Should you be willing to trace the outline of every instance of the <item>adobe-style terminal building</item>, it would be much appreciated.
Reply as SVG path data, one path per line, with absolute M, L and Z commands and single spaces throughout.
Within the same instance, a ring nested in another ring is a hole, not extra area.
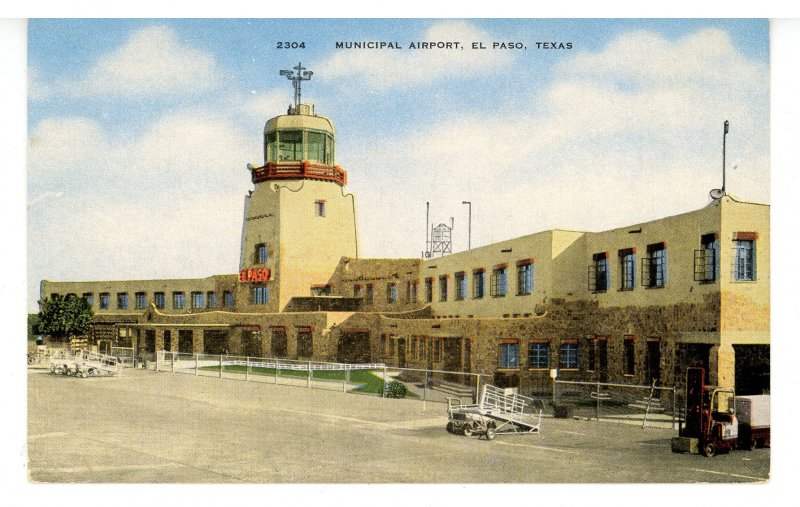
M 346 189 L 348 173 L 336 164 L 335 131 L 332 121 L 315 113 L 314 106 L 300 101 L 300 82 L 311 75 L 299 64 L 295 72 L 283 71 L 295 86 L 295 101 L 286 114 L 268 120 L 264 132 L 264 165 L 248 167 L 253 187 L 245 198 L 239 272 L 194 279 L 41 282 L 41 298 L 69 293 L 87 298 L 96 314 L 88 337 L 89 346 L 102 352 L 115 346 L 132 347 L 145 354 L 159 350 L 342 362 L 382 362 L 394 366 L 492 374 L 494 384 L 534 391 L 550 387 L 550 369 L 558 368 L 560 379 L 671 385 L 682 384 L 687 366 L 704 366 L 713 384 L 735 387 L 740 394 L 769 392 L 770 312 L 770 206 L 739 201 L 724 194 L 700 210 L 601 232 L 549 230 L 431 259 L 363 259 L 359 257 L 355 198 Z

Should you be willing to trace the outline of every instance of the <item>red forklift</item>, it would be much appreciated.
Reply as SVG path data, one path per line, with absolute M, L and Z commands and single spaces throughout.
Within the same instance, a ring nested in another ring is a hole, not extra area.
M 733 389 L 707 386 L 705 382 L 705 369 L 691 366 L 687 371 L 686 394 L 686 420 L 679 430 L 679 436 L 672 439 L 672 452 L 689 452 L 695 454 L 700 452 L 710 458 L 720 452 L 726 452 L 738 446 L 739 425 L 736 415 L 736 399 Z

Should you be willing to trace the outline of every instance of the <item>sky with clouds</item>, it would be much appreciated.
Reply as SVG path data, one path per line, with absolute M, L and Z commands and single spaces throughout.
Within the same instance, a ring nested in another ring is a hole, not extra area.
M 476 246 L 548 229 L 602 230 L 697 209 L 708 203 L 708 190 L 721 186 L 722 122 L 729 119 L 727 190 L 742 200 L 770 202 L 769 25 L 766 20 L 232 20 L 125 20 L 30 20 L 28 28 L 28 308 L 35 311 L 40 280 L 79 280 L 201 277 L 237 271 L 244 195 L 252 188 L 246 164 L 263 162 L 262 133 L 266 119 L 284 113 L 293 96 L 291 83 L 277 73 L 300 62 L 315 73 L 303 86 L 303 98 L 336 124 L 338 164 L 349 172 L 349 190 L 356 194 L 361 257 L 417 257 L 424 248 L 425 203 L 430 201 L 432 222 L 455 221 L 454 250 L 467 249 L 467 208 L 461 201 L 472 201 L 472 246 Z M 405 49 L 335 49 L 336 41 L 394 41 Z M 419 41 L 459 41 L 464 50 L 411 50 L 408 44 Z M 527 50 L 491 49 L 494 42 L 520 42 Z M 573 49 L 538 49 L 535 43 L 571 43 Z M 305 49 L 277 49 L 277 42 L 302 42 Z M 486 50 L 471 50 L 472 42 L 482 42 Z

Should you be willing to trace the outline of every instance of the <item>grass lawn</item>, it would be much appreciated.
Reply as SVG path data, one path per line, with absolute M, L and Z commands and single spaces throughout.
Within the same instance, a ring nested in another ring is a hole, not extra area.
M 354 392 L 374 394 L 379 394 L 383 391 L 384 385 L 383 378 L 368 370 L 350 370 L 350 382 L 356 384 L 361 384 Z M 327 380 L 343 382 L 345 377 L 345 372 L 342 370 L 313 370 L 313 379 L 322 380 Z M 274 376 L 276 372 L 276 368 L 271 368 L 251 366 L 249 373 L 255 375 Z M 308 371 L 302 370 L 285 370 L 281 369 L 279 375 L 286 377 L 294 377 L 304 379 L 308 378 Z M 224 365 L 223 372 L 237 373 L 244 374 L 246 371 L 246 365 Z M 211 371 L 219 371 L 219 366 L 207 366 L 199 368 L 202 370 Z M 409 392 L 406 397 L 418 397 L 416 394 Z

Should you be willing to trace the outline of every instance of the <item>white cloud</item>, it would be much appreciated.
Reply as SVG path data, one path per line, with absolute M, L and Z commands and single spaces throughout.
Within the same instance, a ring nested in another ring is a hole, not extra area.
M 149 98 L 156 96 L 171 96 L 208 91 L 216 87 L 220 73 L 214 56 L 191 47 L 183 43 L 172 29 L 159 26 L 152 26 L 133 32 L 125 44 L 114 51 L 101 57 L 83 80 L 67 85 L 68 92 L 77 95 L 101 95 L 106 97 Z
M 490 59 L 480 52 L 464 49 L 409 49 L 404 46 L 404 50 L 380 49 L 339 50 L 329 59 L 319 64 L 319 75 L 325 80 L 350 82 L 355 79 L 370 90 L 383 90 L 395 87 L 404 88 L 430 83 L 453 76 L 482 75 L 505 68 L 512 61 L 508 53 L 493 54 Z M 460 42 L 463 47 L 474 42 L 491 40 L 492 36 L 467 22 L 459 21 L 443 21 L 432 25 L 417 41 L 422 42 Z
M 40 72 L 36 67 L 29 65 L 27 69 L 28 75 L 28 96 L 30 100 L 36 101 L 45 100 L 51 97 L 52 93 L 52 89 L 47 85 L 41 82 L 40 77 Z
M 460 204 L 463 199 L 474 202 L 473 246 L 552 228 L 602 230 L 696 209 L 706 204 L 709 190 L 721 186 L 722 120 L 729 119 L 732 127 L 727 139 L 728 160 L 736 160 L 739 168 L 727 171 L 728 192 L 748 201 L 769 202 L 768 68 L 765 63 L 750 61 L 737 52 L 723 32 L 707 29 L 674 42 L 648 32 L 625 33 L 599 52 L 579 54 L 562 62 L 552 83 L 532 97 L 527 107 L 511 114 L 479 115 L 444 120 L 377 147 L 350 169 L 355 186 L 358 174 L 366 173 L 370 179 L 364 186 L 376 184 L 370 168 L 390 160 L 402 171 L 386 168 L 380 179 L 381 199 L 369 199 L 371 220 L 361 227 L 364 255 L 418 255 L 424 238 L 420 223 L 395 220 L 397 209 L 408 209 L 404 201 L 381 203 L 388 193 L 416 196 L 422 216 L 426 199 L 441 210 L 435 220 L 442 221 L 456 215 L 456 249 L 466 247 L 466 207 Z M 392 223 L 395 237 L 421 238 L 417 245 L 406 245 L 403 252 L 385 252 L 385 244 L 402 245 L 383 241 L 385 223 Z

